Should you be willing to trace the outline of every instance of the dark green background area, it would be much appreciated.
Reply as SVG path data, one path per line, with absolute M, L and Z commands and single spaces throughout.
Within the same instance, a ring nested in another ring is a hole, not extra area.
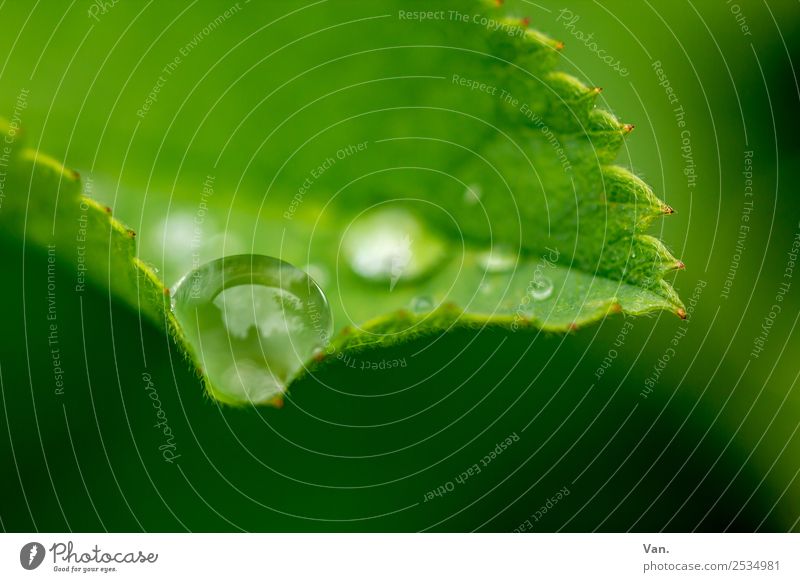
M 637 124 L 620 162 L 643 176 L 678 213 L 657 224 L 658 235 L 688 267 L 673 280 L 685 302 L 705 282 L 693 315 L 686 323 L 669 314 L 629 321 L 617 316 L 568 336 L 502 331 L 458 332 L 387 351 L 363 353 L 361 361 L 405 359 L 408 366 L 370 372 L 335 362 L 323 369 L 325 383 L 309 377 L 295 386 L 283 409 L 230 409 L 208 400 L 190 367 L 156 328 L 97 289 L 74 294 L 74 269 L 56 269 L 59 346 L 67 383 L 63 395 L 55 395 L 47 322 L 47 254 L 41 250 L 3 239 L 4 284 L 0 288 L 6 311 L 0 343 L 0 462 L 3 467 L 0 524 L 4 530 L 138 530 L 509 531 L 519 527 L 564 486 L 571 491 L 531 527 L 536 531 L 797 530 L 800 507 L 797 364 L 798 281 L 794 281 L 760 358 L 749 355 L 784 274 L 786 254 L 800 226 L 796 108 L 800 97 L 789 57 L 797 60 L 799 13 L 796 2 L 739 2 L 753 36 L 744 36 L 726 2 L 570 2 L 578 30 L 593 31 L 599 44 L 627 66 L 631 75 L 620 77 L 557 21 L 560 4 L 524 8 L 534 27 L 566 42 L 562 68 L 604 91 L 602 97 L 622 120 Z M 116 5 L 96 23 L 87 17 L 88 3 L 76 3 L 69 9 L 15 2 L 0 8 L 6 33 L 0 39 L 0 113 L 9 115 L 21 88 L 31 92 L 23 118 L 29 142 L 96 179 L 97 187 L 119 180 L 134 189 L 152 180 L 165 187 L 204 175 L 202 166 L 177 169 L 190 136 L 220 91 L 198 89 L 187 100 L 154 167 L 154 151 L 187 94 L 213 63 L 259 25 L 256 18 L 235 19 L 196 49 L 134 136 L 135 110 L 153 84 L 153 75 L 188 39 L 160 30 L 181 12 L 182 30 L 201 28 L 229 3 L 148 7 Z M 753 150 L 755 197 L 749 233 L 729 299 L 721 298 L 742 217 L 745 150 Z M 685 110 L 699 180 L 691 190 L 683 173 L 680 129 L 651 65 L 659 59 Z M 262 40 L 266 48 L 343 18 L 337 9 L 323 4 L 307 19 L 288 19 Z M 164 462 L 144 374 L 151 375 L 181 456 L 174 464 Z M 521 437 L 479 473 L 427 503 L 426 493 L 456 479 L 513 432 Z M 93 195 L 114 206 L 115 214 L 139 229 L 137 210 L 102 188 Z M 640 393 L 680 330 L 686 330 L 648 399 Z M 610 369 L 598 380 L 595 375 L 626 321 L 634 324 Z M 200 135 L 195 146 L 212 154 L 226 136 Z M 240 122 L 240 111 L 227 107 L 214 127 Z M 254 92 L 273 86 L 275 79 L 253 78 Z M 224 66 L 214 73 L 216 87 L 229 83 Z M 315 62 L 299 45 L 291 58 Z M 278 2 L 270 10 L 286 13 L 290 4 Z M 245 185 L 255 187 L 262 178 L 256 171 Z

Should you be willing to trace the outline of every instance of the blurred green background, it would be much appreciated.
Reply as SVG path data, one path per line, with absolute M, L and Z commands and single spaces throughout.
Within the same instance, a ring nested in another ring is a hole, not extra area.
M 566 42 L 561 68 L 604 90 L 600 100 L 623 120 L 637 125 L 620 160 L 646 179 L 677 214 L 657 223 L 657 234 L 687 266 L 673 281 L 685 302 L 697 298 L 691 317 L 684 322 L 670 314 L 632 320 L 617 316 L 568 336 L 497 331 L 457 332 L 386 351 L 362 354 L 363 361 L 405 359 L 408 366 L 369 372 L 337 362 L 325 369 L 324 383 L 308 378 L 295 386 L 283 409 L 230 409 L 211 402 L 166 336 L 102 290 L 58 294 L 58 323 L 66 383 L 64 395 L 55 395 L 48 337 L 45 251 L 4 240 L 5 281 L 0 292 L 7 309 L 0 346 L 0 461 L 3 467 L 0 526 L 9 531 L 31 530 L 490 531 L 783 531 L 800 529 L 800 396 L 796 390 L 798 283 L 793 281 L 758 358 L 750 354 L 784 278 L 791 244 L 800 230 L 800 209 L 795 199 L 799 168 L 796 114 L 800 92 L 792 61 L 798 57 L 800 9 L 796 1 L 641 2 L 514 3 L 535 28 Z M 248 167 L 261 128 L 257 116 L 239 133 L 232 129 L 294 67 L 302 70 L 322 58 L 301 41 L 285 49 L 286 70 L 258 69 L 257 61 L 285 43 L 360 14 L 380 14 L 378 5 L 326 1 L 259 31 L 266 21 L 297 8 L 299 3 L 240 4 L 240 10 L 190 53 L 143 119 L 136 115 L 164 65 L 201 29 L 234 2 L 73 4 L 62 6 L 7 1 L 0 8 L 5 33 L 0 39 L 0 114 L 10 117 L 23 90 L 28 103 L 21 116 L 29 142 L 92 179 L 92 194 L 138 232 L 141 254 L 171 280 L 177 267 L 152 251 L 163 232 L 148 217 L 180 190 L 197 190 L 215 157 L 226 147 L 219 181 L 241 179 L 240 191 L 261 191 L 285 143 L 265 146 Z M 145 375 L 152 379 L 173 432 L 179 460 L 164 462 Z M 587 34 L 629 72 L 626 76 L 608 66 L 576 31 Z M 740 261 L 731 277 L 746 199 L 753 202 Z M 745 152 L 752 151 L 753 197 L 745 198 Z M 513 433 L 520 438 L 483 467 L 481 460 Z M 671 104 L 653 64 L 658 60 L 678 100 Z M 269 107 L 273 116 L 293 107 L 297 97 L 288 94 Z M 336 33 L 344 51 L 360 41 L 358 25 L 353 35 Z M 483 469 L 460 484 L 454 479 L 477 463 Z M 453 491 L 426 501 L 426 493 L 450 483 Z M 61 266 L 56 279 L 74 280 L 74 269 Z M 145 189 L 145 208 L 126 192 Z M 675 107 L 683 107 L 685 127 L 679 127 Z M 626 329 L 624 345 L 614 343 Z

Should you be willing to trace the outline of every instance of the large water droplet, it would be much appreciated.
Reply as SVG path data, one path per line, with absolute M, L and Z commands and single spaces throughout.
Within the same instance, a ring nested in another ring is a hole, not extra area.
M 260 255 L 235 255 L 209 262 L 186 274 L 176 285 L 172 293 L 173 311 L 186 337 L 193 347 L 210 382 L 213 395 L 223 402 L 239 404 L 249 403 L 260 404 L 279 402 L 289 382 L 302 370 L 305 363 L 326 344 L 332 332 L 331 312 L 323 292 L 306 273 L 279 259 Z
M 488 273 L 504 273 L 513 270 L 517 264 L 518 258 L 518 254 L 505 247 L 498 245 L 489 250 L 482 253 L 478 256 L 478 264 Z
M 414 215 L 400 208 L 382 207 L 363 214 L 352 223 L 347 230 L 342 241 L 342 248 L 348 263 L 354 272 L 362 278 L 376 282 L 388 282 L 391 291 L 399 282 L 417 280 L 431 273 L 441 262 L 445 256 L 445 245 L 436 234 L 426 229 Z

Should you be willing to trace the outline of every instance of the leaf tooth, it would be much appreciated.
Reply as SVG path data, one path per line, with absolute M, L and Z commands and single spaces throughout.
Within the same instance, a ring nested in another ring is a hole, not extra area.
M 662 262 L 659 266 L 659 275 L 663 277 L 672 272 L 685 270 L 685 265 L 681 260 L 675 259 L 676 260 L 666 261 Z
M 652 263 L 663 267 L 667 267 L 671 270 L 673 270 L 678 261 L 672 254 L 661 240 L 649 234 L 637 234 L 634 238 L 642 249 L 646 251 L 652 251 Z
M 636 234 L 629 241 L 627 247 L 629 251 L 623 255 L 618 254 L 610 258 L 609 266 L 615 263 L 620 270 L 619 277 L 624 281 L 641 286 L 657 293 L 676 306 L 683 306 L 676 292 L 664 279 L 666 273 L 676 268 L 680 263 L 659 239 L 647 234 Z M 624 244 L 624 239 L 615 242 Z
M 576 136 L 585 141 L 588 134 L 598 134 L 602 132 L 613 131 L 619 134 L 609 151 L 614 157 L 621 145 L 621 133 L 624 126 L 608 113 L 595 113 L 595 103 L 601 89 L 587 86 L 576 78 L 564 72 L 550 72 L 534 78 L 522 75 L 517 71 L 510 73 L 505 83 L 510 84 L 512 93 L 523 96 L 526 106 L 535 113 L 536 119 L 522 116 L 523 123 L 533 123 L 539 127 L 546 126 L 553 131 L 570 137 Z M 610 141 L 609 137 L 601 136 L 600 140 Z
M 660 240 L 649 235 L 637 235 L 635 238 L 638 244 L 637 253 L 637 259 L 623 278 L 627 280 L 634 281 L 659 294 L 666 299 L 677 308 L 685 307 L 675 289 L 663 278 L 667 273 L 674 270 L 684 263 L 675 258 Z
M 676 307 L 676 312 L 685 310 L 684 305 L 679 296 L 672 286 L 665 280 L 661 279 L 659 282 L 658 289 L 659 294 L 661 295 Z
M 573 104 L 577 104 L 587 102 L 591 105 L 603 89 L 599 87 L 590 87 L 575 77 L 566 73 L 558 71 L 547 74 L 546 79 L 551 88 L 557 93 L 559 97 L 568 103 Z
M 503 16 L 498 18 L 496 14 L 491 13 L 487 16 L 495 19 L 504 26 L 499 26 L 490 30 L 487 36 L 488 47 L 494 55 L 508 62 L 504 68 L 511 69 L 520 68 L 531 71 L 548 71 L 554 69 L 564 45 L 544 34 L 528 27 L 529 22 L 525 18 Z M 518 34 L 508 33 L 514 29 L 518 29 Z
M 675 259 L 667 250 L 666 255 L 659 252 L 657 261 L 655 263 L 656 269 L 659 277 L 663 277 L 672 272 L 683 270 L 685 269 L 685 263 L 679 259 Z
M 610 112 L 601 108 L 594 108 L 589 113 L 587 127 L 585 130 L 591 133 L 610 132 L 620 132 L 624 130 L 624 125 Z
M 646 227 L 649 223 L 648 219 L 665 213 L 665 206 L 642 179 L 623 167 L 613 165 L 602 167 L 602 178 L 607 201 L 610 202 L 635 205 L 637 214 L 644 215 L 641 226 Z
M 541 49 L 547 49 L 547 54 L 558 57 L 560 52 L 565 48 L 564 41 L 556 40 L 540 32 L 533 29 L 528 29 L 525 34 L 525 38 L 529 46 L 528 48 L 537 51 Z
M 583 105 L 569 109 L 567 116 L 562 115 L 560 120 L 556 116 L 552 124 L 560 123 L 556 127 L 564 134 L 574 139 L 589 140 L 598 158 L 601 163 L 610 164 L 617 156 L 630 129 L 629 125 L 619 122 L 615 116 L 606 110 L 590 105 L 596 96 L 596 91 L 587 88 L 587 92 L 592 91 L 585 98 Z

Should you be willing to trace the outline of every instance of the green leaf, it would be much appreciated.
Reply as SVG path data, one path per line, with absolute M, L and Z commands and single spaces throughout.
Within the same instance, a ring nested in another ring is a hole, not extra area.
M 196 349 L 188 344 L 170 310 L 165 288 L 198 264 L 221 256 L 246 252 L 275 256 L 309 271 L 324 289 L 332 305 L 336 331 L 327 355 L 405 341 L 459 327 L 501 326 L 513 331 L 531 329 L 566 333 L 616 312 L 635 316 L 665 309 L 683 315 L 683 305 L 664 275 L 683 266 L 648 230 L 655 219 L 672 212 L 641 179 L 613 163 L 631 127 L 595 105 L 599 91 L 556 69 L 562 44 L 528 28 L 527 22 L 492 2 L 436 2 L 425 9 L 443 14 L 436 20 L 408 16 L 407 3 L 389 0 L 365 6 L 359 3 L 297 9 L 320 25 L 298 42 L 296 21 L 266 18 L 271 8 L 247 5 L 246 11 L 265 11 L 258 22 L 269 22 L 269 36 L 249 41 L 267 57 L 229 64 L 230 72 L 203 61 L 203 45 L 168 76 L 161 95 L 142 112 L 142 91 L 122 102 L 143 113 L 136 125 L 145 146 L 131 147 L 127 167 L 141 165 L 137 179 L 104 175 L 102 158 L 82 194 L 78 176 L 49 157 L 17 144 L 16 127 L 6 124 L 8 173 L 0 216 L 4 234 L 53 250 L 55 260 L 72 263 L 88 282 L 105 288 L 158 325 L 166 325 L 181 350 L 202 370 Z M 353 261 L 380 255 L 381 247 L 372 236 L 388 229 L 406 233 L 407 257 L 391 277 L 360 274 Z M 247 39 L 252 19 L 233 14 L 216 34 L 232 39 Z M 113 203 L 115 215 L 141 227 L 138 252 L 134 234 L 91 197 Z M 198 22 L 181 23 L 169 33 L 190 38 Z M 178 159 L 176 168 L 150 170 Z

